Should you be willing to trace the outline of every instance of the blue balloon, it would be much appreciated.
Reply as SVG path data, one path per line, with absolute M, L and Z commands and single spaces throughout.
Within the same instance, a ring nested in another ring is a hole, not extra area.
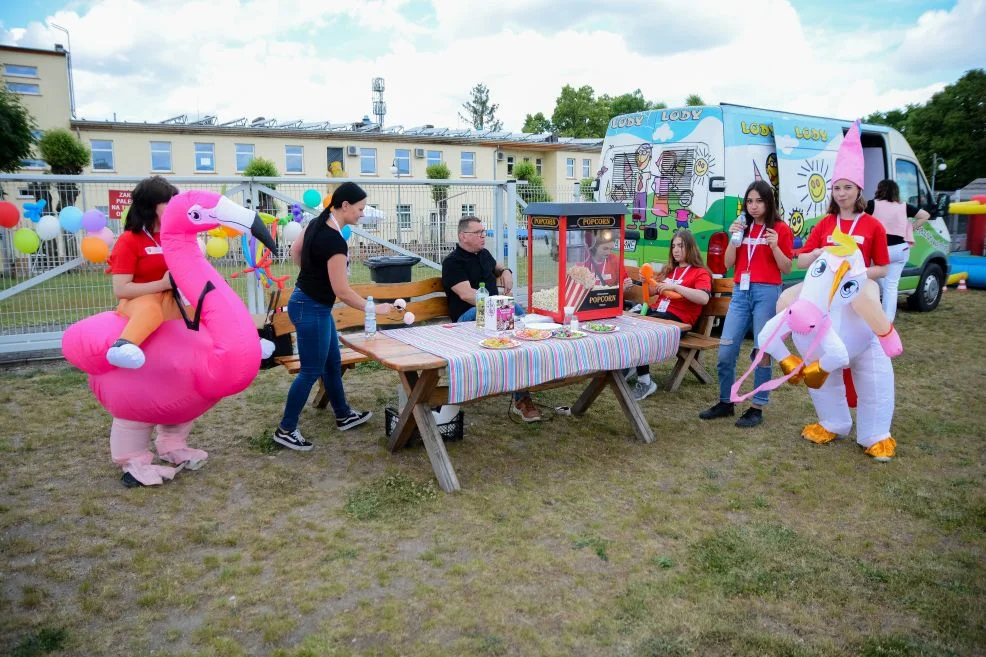
M 351 227 L 348 223 L 341 228 L 341 234 L 344 240 L 348 241 L 350 239 L 352 232 Z
M 61 226 L 66 232 L 73 233 L 79 231 L 82 227 L 82 219 L 83 213 L 76 206 L 66 206 L 59 213 L 59 221 Z

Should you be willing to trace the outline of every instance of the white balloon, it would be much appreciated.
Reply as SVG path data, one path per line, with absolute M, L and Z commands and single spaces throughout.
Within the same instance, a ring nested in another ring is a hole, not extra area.
M 399 298 L 394 301 L 393 304 L 394 308 L 398 311 L 401 312 L 405 310 L 407 305 L 407 301 Z
M 56 238 L 61 233 L 61 226 L 58 217 L 52 215 L 48 215 L 41 218 L 36 227 L 36 232 L 41 240 L 48 240 Z
M 287 242 L 293 242 L 302 234 L 302 227 L 300 223 L 296 222 L 290 222 L 283 227 L 282 234 Z
M 406 312 L 404 315 L 403 320 L 406 325 L 412 325 L 415 320 L 415 316 L 413 312 Z

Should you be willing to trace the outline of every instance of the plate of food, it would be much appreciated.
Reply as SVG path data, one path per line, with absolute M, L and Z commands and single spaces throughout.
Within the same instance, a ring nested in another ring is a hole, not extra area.
M 619 331 L 619 327 L 612 324 L 596 321 L 591 321 L 589 322 L 585 322 L 581 324 L 582 328 L 589 332 L 596 333 L 610 333 Z
M 497 350 L 512 349 L 520 346 L 520 343 L 508 337 L 490 337 L 480 341 L 479 344 L 484 348 Z
M 571 340 L 583 338 L 587 336 L 587 333 L 580 331 L 574 331 L 567 327 L 563 327 L 554 331 L 552 335 L 555 338 L 566 340 Z
M 525 323 L 525 327 L 530 329 L 546 331 L 551 331 L 562 328 L 562 325 L 557 323 L 551 322 L 538 322 L 534 323 Z
M 517 329 L 513 332 L 513 337 L 521 340 L 534 341 L 538 341 L 548 339 L 552 337 L 552 331 L 548 330 L 541 330 L 528 327 L 527 328 Z

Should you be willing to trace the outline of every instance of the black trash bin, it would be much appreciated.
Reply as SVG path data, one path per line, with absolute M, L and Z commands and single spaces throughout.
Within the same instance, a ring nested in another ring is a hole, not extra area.
M 366 265 L 370 271 L 371 280 L 375 283 L 393 283 L 410 282 L 412 278 L 412 267 L 420 262 L 421 258 L 417 257 L 400 255 L 401 256 L 376 256 L 368 258 Z

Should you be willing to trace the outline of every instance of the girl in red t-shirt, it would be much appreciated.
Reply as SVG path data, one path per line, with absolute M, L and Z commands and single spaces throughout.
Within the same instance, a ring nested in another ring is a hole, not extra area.
M 699 414 L 700 419 L 714 419 L 734 415 L 734 405 L 731 399 L 731 388 L 735 379 L 736 364 L 745 335 L 752 325 L 753 335 L 757 336 L 765 325 L 776 313 L 776 304 L 782 288 L 782 275 L 791 271 L 793 251 L 793 232 L 779 217 L 773 188 L 766 181 L 758 180 L 749 186 L 744 197 L 745 214 L 753 220 L 749 224 L 739 219 L 732 224 L 729 230 L 730 234 L 741 232 L 744 237 L 740 247 L 734 246 L 731 239 L 725 254 L 725 262 L 727 269 L 735 264 L 734 289 L 724 323 L 718 355 L 719 402 Z M 762 423 L 762 408 L 768 401 L 768 392 L 762 391 L 753 397 L 752 404 L 735 423 L 740 427 L 754 427 Z M 768 358 L 755 372 L 755 385 L 759 387 L 771 379 L 771 366 Z
M 172 292 L 172 286 L 160 245 L 160 219 L 170 199 L 180 192 L 161 176 L 154 176 L 143 180 L 134 188 L 132 196 L 133 202 L 128 212 L 123 232 L 116 241 L 109 259 L 109 272 L 113 277 L 113 292 L 120 301 L 117 312 L 129 319 L 120 337 L 107 351 L 106 359 L 117 367 L 136 369 L 144 365 L 145 357 L 140 345 L 164 321 L 181 317 L 179 309 Z
M 647 296 L 658 294 L 660 300 L 648 311 L 648 315 L 692 325 L 697 321 L 703 306 L 709 302 L 712 288 L 712 277 L 703 260 L 695 239 L 688 229 L 679 229 L 673 237 L 667 262 L 662 270 L 663 280 L 651 286 Z M 653 394 L 658 386 L 651 380 L 649 365 L 642 365 L 636 368 L 637 382 L 633 391 L 634 398 L 639 401 Z

